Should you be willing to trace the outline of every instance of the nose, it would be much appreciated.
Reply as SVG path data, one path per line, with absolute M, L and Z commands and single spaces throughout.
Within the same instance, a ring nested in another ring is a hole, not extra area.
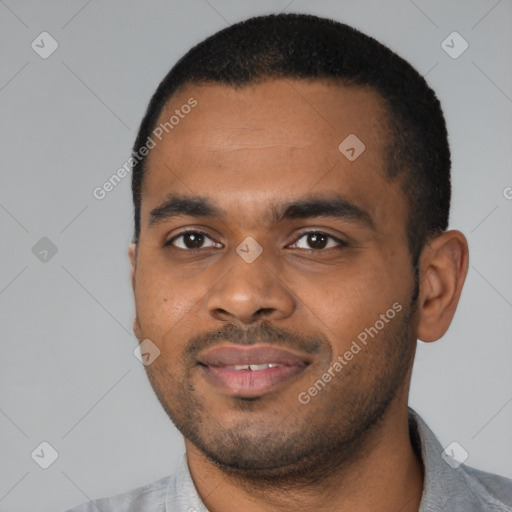
M 263 320 L 280 320 L 288 317 L 296 310 L 296 302 L 292 292 L 285 282 L 271 266 L 270 260 L 261 256 L 250 264 L 244 260 L 234 252 L 230 269 L 226 274 L 209 293 L 207 303 L 209 314 L 217 320 L 230 321 L 248 325 Z

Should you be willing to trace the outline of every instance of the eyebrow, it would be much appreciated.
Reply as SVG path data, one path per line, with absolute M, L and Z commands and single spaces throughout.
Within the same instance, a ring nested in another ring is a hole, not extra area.
M 276 224 L 284 220 L 301 219 L 323 217 L 329 217 L 358 222 L 363 224 L 372 229 L 376 229 L 373 220 L 369 214 L 358 206 L 338 195 L 326 196 L 312 196 L 271 206 L 269 218 L 272 224 Z M 163 203 L 150 211 L 149 228 L 173 217 L 185 216 L 203 218 L 226 218 L 226 211 L 212 203 L 210 199 L 200 196 L 184 196 L 169 194 Z

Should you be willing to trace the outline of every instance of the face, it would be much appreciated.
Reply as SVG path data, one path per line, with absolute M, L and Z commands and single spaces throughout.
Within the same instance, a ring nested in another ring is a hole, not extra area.
M 304 472 L 323 464 L 335 452 L 347 460 L 407 387 L 416 341 L 411 300 L 415 281 L 406 236 L 407 205 L 399 184 L 386 179 L 384 155 L 389 141 L 386 131 L 386 111 L 377 94 L 366 88 L 337 86 L 319 81 L 274 80 L 237 89 L 219 85 L 187 86 L 174 96 L 159 120 L 165 123 L 177 110 L 188 111 L 156 145 L 148 156 L 141 206 L 141 232 L 134 264 L 133 282 L 136 305 L 135 332 L 140 341 L 150 339 L 161 353 L 146 369 L 155 393 L 191 448 L 196 449 L 225 470 L 264 477 Z M 352 136 L 339 150 L 339 144 L 353 133 L 364 145 L 364 152 Z M 193 98 L 197 103 L 193 109 L 182 109 Z

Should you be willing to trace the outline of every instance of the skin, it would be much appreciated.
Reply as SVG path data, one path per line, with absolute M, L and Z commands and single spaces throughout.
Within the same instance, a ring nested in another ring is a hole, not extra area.
M 270 80 L 238 89 L 217 85 L 186 85 L 172 97 L 161 116 L 163 122 L 192 96 L 199 104 L 151 150 L 143 188 L 140 240 L 129 248 L 136 309 L 134 332 L 140 341 L 149 337 L 162 353 L 145 371 L 163 407 L 185 436 L 188 464 L 198 492 L 210 512 L 296 510 L 298 502 L 302 511 L 418 511 L 423 483 L 423 467 L 410 442 L 407 420 L 407 399 L 417 338 L 430 343 L 445 334 L 454 315 L 468 267 L 467 241 L 459 231 L 448 231 L 430 240 L 420 256 L 417 303 L 411 304 L 415 281 L 406 235 L 408 207 L 399 182 L 386 179 L 384 153 L 389 140 L 386 129 L 386 111 L 378 95 L 369 88 L 339 86 L 322 81 Z M 280 345 L 298 353 L 312 348 L 308 367 L 297 377 L 250 401 L 226 393 L 209 383 L 193 357 L 195 349 L 232 343 Z M 357 219 L 326 216 L 274 221 L 268 214 L 273 206 L 314 196 L 321 197 L 341 196 L 368 214 L 372 225 Z M 351 345 L 359 333 L 371 326 L 396 302 L 403 307 L 306 406 L 298 401 L 298 394 L 309 389 Z M 151 214 L 171 193 L 184 197 L 202 196 L 224 211 L 221 217 L 179 215 L 150 224 Z M 337 148 L 349 134 L 355 134 L 367 147 L 352 163 Z M 248 264 L 235 250 L 250 235 L 264 250 L 254 262 Z M 208 234 L 199 248 L 186 248 L 181 232 L 195 229 Z M 324 249 L 303 234 L 313 231 L 334 237 Z

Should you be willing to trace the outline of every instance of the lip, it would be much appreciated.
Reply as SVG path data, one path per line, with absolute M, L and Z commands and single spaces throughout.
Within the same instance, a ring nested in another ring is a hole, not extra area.
M 274 390 L 278 386 L 282 386 L 304 371 L 311 362 L 310 357 L 275 347 L 262 345 L 248 347 L 244 346 L 227 345 L 212 349 L 200 354 L 197 359 L 200 366 L 207 380 L 222 391 L 230 395 L 242 397 L 255 397 Z M 266 364 L 276 365 L 265 369 L 257 370 L 244 369 L 234 370 L 233 366 L 254 365 Z

